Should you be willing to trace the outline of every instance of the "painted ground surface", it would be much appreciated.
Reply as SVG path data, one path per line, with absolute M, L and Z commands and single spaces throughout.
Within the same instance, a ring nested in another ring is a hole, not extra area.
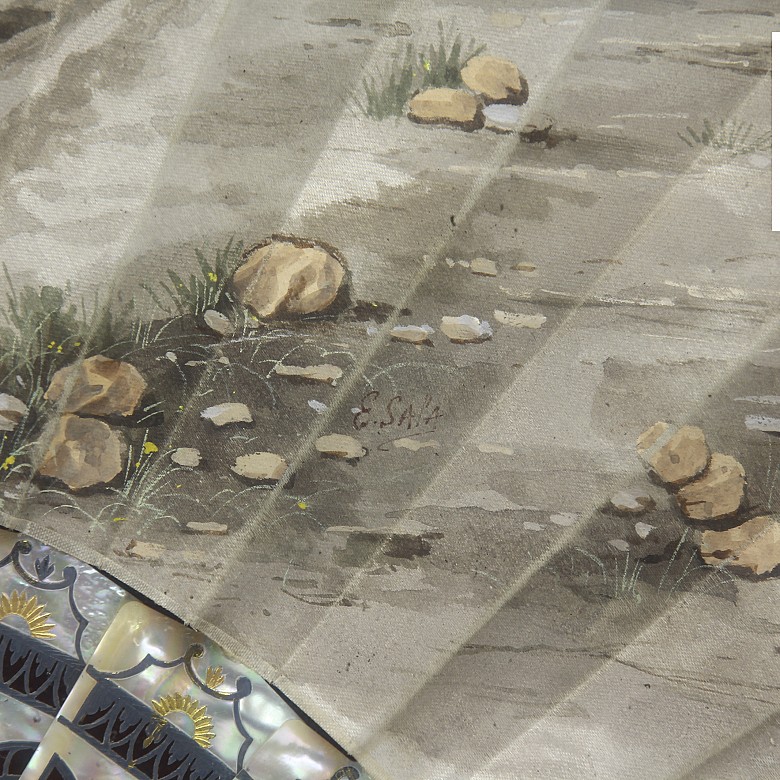
M 737 456 L 748 474 L 747 514 L 770 514 L 777 463 L 776 438 L 746 426 L 746 415 L 771 414 L 780 365 L 778 240 L 771 234 L 769 152 L 686 143 L 708 120 L 769 126 L 769 34 L 776 21 L 771 3 L 623 1 L 567 4 L 407 3 L 157 2 L 92 0 L 59 7 L 32 1 L 0 48 L 3 65 L 0 254 L 16 286 L 48 284 L 130 299 L 153 327 L 118 350 L 146 376 L 159 407 L 148 425 L 127 430 L 137 449 L 147 437 L 158 449 L 150 468 L 165 489 L 134 495 L 117 515 L 99 491 L 71 497 L 23 471 L 7 475 L 3 520 L 102 567 L 202 629 L 282 688 L 379 778 L 646 777 L 756 777 L 776 774 L 780 672 L 776 580 L 718 576 L 699 561 L 695 540 L 665 489 L 650 482 L 633 448 L 638 434 L 658 420 L 702 426 L 713 449 Z M 251 245 L 276 231 L 316 237 L 340 248 L 350 268 L 353 305 L 337 316 L 275 324 L 221 340 L 182 317 L 171 324 L 138 285 L 156 285 L 168 267 L 189 274 L 195 248 L 211 253 L 232 238 Z M 354 107 L 365 77 L 382 69 L 409 40 L 433 41 L 440 20 L 520 65 L 531 86 L 525 121 L 553 127 L 555 143 L 529 144 L 517 136 L 417 126 L 402 118 L 376 122 Z M 439 331 L 420 348 L 389 339 L 394 324 L 431 325 L 463 313 L 489 320 L 495 335 L 480 344 L 452 344 Z M 270 490 L 250 490 L 228 468 L 248 448 L 279 452 L 295 477 Z M 298 385 L 272 373 L 276 362 L 335 363 L 345 372 L 337 387 Z M 230 400 L 248 404 L 255 422 L 246 429 L 216 431 L 199 418 L 202 408 Z M 322 459 L 312 443 L 330 432 L 356 435 L 369 452 L 357 463 Z M 658 508 L 628 520 L 604 510 L 613 493 L 635 484 L 650 492 Z M 205 456 L 200 470 L 173 472 L 165 451 L 195 445 Z M 207 538 L 183 532 L 190 520 L 224 522 L 228 535 Z M 164 547 L 158 561 L 129 558 L 125 551 L 132 538 Z M 544 315 L 539 329 L 502 324 L 495 311 Z M 496 277 L 478 276 L 465 266 L 479 256 L 497 262 Z M 654 526 L 642 537 L 635 521 Z

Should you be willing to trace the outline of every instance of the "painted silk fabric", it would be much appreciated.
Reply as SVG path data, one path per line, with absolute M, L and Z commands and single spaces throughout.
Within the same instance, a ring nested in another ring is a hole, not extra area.
M 188 659 L 201 684 L 222 665 L 227 693 L 238 691 L 224 654 L 277 687 L 376 778 L 769 777 L 777 771 L 777 503 L 778 245 L 770 229 L 770 37 L 779 10 L 770 2 L 631 0 L 549 3 L 190 0 L 13 0 L 0 8 L 0 258 L 4 264 L 0 362 L 1 522 L 105 572 L 184 621 L 221 651 Z M 54 731 L 65 733 L 109 688 L 139 698 L 152 677 L 163 722 L 207 741 L 230 702 L 209 696 L 182 663 L 128 672 L 140 659 L 97 649 Z M 280 709 L 259 725 L 268 750 L 244 753 L 259 766 L 305 739 Z M 105 629 L 128 609 L 117 586 L 106 584 L 85 599 Z M 9 739 L 36 740 L 55 710 L 34 723 L 9 701 Z M 241 731 L 220 745 L 219 761 L 238 772 Z M 187 658 L 188 639 L 180 647 L 160 664 Z

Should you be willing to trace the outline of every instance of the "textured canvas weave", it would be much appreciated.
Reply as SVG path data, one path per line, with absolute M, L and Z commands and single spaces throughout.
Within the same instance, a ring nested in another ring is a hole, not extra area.
M 223 0 L 14 0 L 0 7 L 0 259 L 5 264 L 0 392 L 2 525 L 32 535 L 106 572 L 202 632 L 282 690 L 377 779 L 775 777 L 780 679 L 776 634 L 780 535 L 776 518 L 779 418 L 778 239 L 770 230 L 770 35 L 780 13 L 774 3 L 646 0 L 546 3 Z

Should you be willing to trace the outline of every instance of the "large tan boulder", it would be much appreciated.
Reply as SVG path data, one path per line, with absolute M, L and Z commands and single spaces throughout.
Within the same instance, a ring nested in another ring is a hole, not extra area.
M 74 491 L 107 483 L 114 479 L 122 470 L 127 448 L 120 434 L 104 422 L 93 418 L 84 418 L 71 414 L 65 414 L 59 419 L 56 431 L 38 469 L 40 475 L 57 479 Z
M 126 416 L 134 414 L 148 385 L 135 367 L 129 363 L 111 359 L 102 355 L 97 355 L 85 360 L 81 363 L 64 367 L 55 373 L 44 396 L 47 400 L 56 401 L 60 400 L 68 383 L 73 381 L 62 412 L 101 416 L 115 415 Z
M 636 444 L 637 453 L 661 480 L 671 486 L 681 485 L 697 476 L 707 467 L 710 452 L 703 432 L 700 428 L 688 425 L 677 428 L 665 422 L 658 422 L 640 435 Z
M 239 301 L 261 318 L 289 315 L 298 316 L 322 312 L 334 304 L 345 281 L 345 268 L 335 249 L 313 242 L 290 237 L 275 237 L 269 241 L 254 247 L 245 253 L 243 264 L 233 273 L 233 286 Z
M 506 103 L 521 105 L 527 101 L 529 93 L 527 81 L 515 64 L 507 60 L 487 55 L 472 57 L 461 70 L 461 78 L 467 87 L 481 96 L 485 103 Z
M 725 531 L 708 531 L 703 532 L 700 547 L 701 554 L 704 562 L 717 567 L 729 566 L 748 570 L 758 575 L 768 574 L 780 565 L 780 522 L 768 515 L 754 518 L 739 526 Z
M 420 92 L 410 100 L 408 117 L 415 122 L 425 124 L 440 124 L 453 126 L 469 131 L 481 128 L 484 122 L 480 101 L 473 95 L 463 90 L 448 88 L 430 88 Z
M 677 494 L 677 501 L 684 514 L 690 519 L 701 521 L 715 520 L 735 513 L 740 507 L 744 497 L 746 481 L 744 467 L 732 456 L 719 453 L 713 453 L 706 471 L 695 481 L 681 488 Z

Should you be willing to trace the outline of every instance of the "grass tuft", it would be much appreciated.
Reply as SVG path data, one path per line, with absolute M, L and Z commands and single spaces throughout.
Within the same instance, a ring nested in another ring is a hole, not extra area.
M 630 552 L 626 552 L 623 566 L 620 566 L 617 556 L 614 560 L 614 575 L 608 572 L 604 561 L 598 556 L 577 546 L 575 551 L 586 557 L 597 565 L 605 590 L 604 595 L 613 599 L 619 599 L 628 598 L 638 603 L 642 600 L 638 588 L 639 578 L 645 565 L 641 562 L 631 559 Z
M 736 155 L 771 150 L 771 131 L 760 133 L 755 130 L 752 123 L 739 122 L 732 119 L 713 122 L 704 118 L 702 130 L 695 130 L 690 126 L 686 126 L 686 133 L 678 133 L 678 137 L 690 147 L 701 145 L 729 151 Z
M 80 308 L 70 300 L 71 289 L 47 285 L 37 289 L 31 286 L 16 287 L 5 264 L 3 269 L 6 285 L 5 305 L 1 315 L 4 322 L 0 327 L 0 392 L 15 396 L 28 406 L 29 411 L 13 431 L 4 433 L 0 439 L 0 479 L 31 469 L 28 457 L 38 437 L 47 406 L 44 395 L 54 373 L 77 358 L 82 352 L 85 356 L 109 352 L 114 346 L 130 336 L 133 301 L 125 304 L 118 300 L 109 305 L 102 305 L 97 295 L 91 313 L 83 303 Z
M 396 58 L 384 72 L 376 77 L 364 78 L 365 103 L 360 106 L 366 116 L 378 120 L 399 116 L 403 114 L 407 102 L 412 94 L 417 74 L 415 68 L 416 58 L 412 45 L 408 44 L 405 54 Z
M 451 30 L 445 33 L 443 24 L 439 21 L 439 38 L 438 45 L 432 44 L 418 54 L 418 63 L 422 78 L 422 87 L 447 87 L 456 88 L 462 86 L 461 71 L 470 59 L 482 53 L 486 49 L 485 45 L 476 46 L 475 39 L 471 39 L 467 47 L 463 45 L 460 35 L 453 35 Z
M 233 307 L 235 302 L 228 289 L 231 276 L 239 264 L 244 246 L 240 243 L 234 245 L 232 237 L 225 248 L 216 252 L 213 260 L 208 259 L 199 249 L 195 251 L 198 262 L 198 271 L 190 274 L 186 280 L 173 270 L 167 270 L 169 283 L 160 282 L 159 286 L 164 294 L 164 299 L 155 288 L 148 284 L 141 285 L 157 306 L 168 314 L 188 314 L 199 316 L 209 309 L 222 310 Z
M 446 87 L 457 88 L 462 86 L 461 70 L 469 60 L 485 50 L 485 45 L 476 46 L 473 38 L 465 47 L 459 34 L 455 35 L 452 30 L 445 32 L 443 24 L 439 22 L 439 42 L 416 48 L 410 43 L 403 52 L 398 52 L 394 60 L 383 72 L 364 80 L 364 101 L 357 101 L 363 113 L 370 118 L 379 120 L 403 115 L 408 101 L 417 90 L 433 87 Z

